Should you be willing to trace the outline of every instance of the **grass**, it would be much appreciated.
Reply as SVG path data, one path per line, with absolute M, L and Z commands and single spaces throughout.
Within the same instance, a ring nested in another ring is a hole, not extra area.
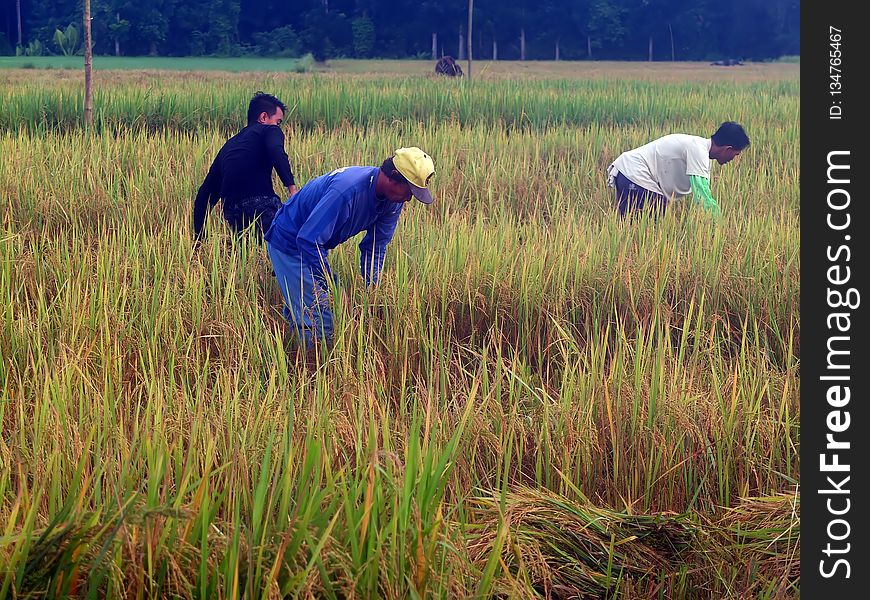
M 608 79 L 621 78 L 662 82 L 734 81 L 743 82 L 790 78 L 797 79 L 799 74 L 799 57 L 782 57 L 778 62 L 758 63 L 747 62 L 737 70 L 712 67 L 709 61 L 652 62 L 596 61 L 507 61 L 475 60 L 473 64 L 473 76 L 475 80 L 501 80 Z M 96 71 L 144 71 L 185 71 L 196 73 L 197 78 L 208 78 L 210 73 L 278 73 L 297 72 L 303 60 L 304 72 L 330 73 L 345 76 L 378 77 L 420 77 L 434 74 L 434 60 L 349 59 L 331 59 L 324 62 L 311 64 L 307 59 L 289 59 L 258 57 L 131 57 L 95 56 L 93 64 Z M 83 70 L 83 58 L 58 56 L 22 57 L 0 57 L 0 69 L 59 70 Z M 467 70 L 467 61 L 460 61 L 462 68 Z
M 701 127 L 699 132 L 709 136 L 723 119 L 731 119 L 766 128 L 765 120 L 781 120 L 793 138 L 799 124 L 799 80 L 790 77 L 766 82 L 749 81 L 736 88 L 732 81 L 711 82 L 675 81 L 668 84 L 668 94 L 661 94 L 661 82 L 626 79 L 563 79 L 552 81 L 493 80 L 468 85 L 462 82 L 435 78 L 314 75 L 270 75 L 200 80 L 184 75 L 162 75 L 158 86 L 151 77 L 138 74 L 113 74 L 95 83 L 95 120 L 97 129 L 136 128 L 196 131 L 216 129 L 228 133 L 237 131 L 252 93 L 258 89 L 268 90 L 287 101 L 287 122 L 300 129 L 329 129 L 347 125 L 365 128 L 387 122 L 420 123 L 429 129 L 446 122 L 542 130 L 563 126 L 631 124 L 655 131 Z M 0 95 L 4 109 L 0 116 L 0 129 L 58 130 L 81 127 L 83 100 L 80 78 L 35 80 L 26 72 Z
M 94 56 L 93 61 L 93 70 L 124 70 L 217 71 L 240 72 L 260 71 L 267 72 L 296 72 L 303 64 L 308 68 L 312 68 L 305 59 L 253 57 L 152 57 L 148 56 L 136 57 Z M 12 69 L 83 70 L 83 56 L 19 56 L 17 57 L 0 57 L 0 69 Z
M 331 352 L 308 358 L 285 348 L 279 296 L 264 251 L 247 239 L 234 242 L 213 213 L 208 240 L 196 251 L 190 243 L 190 202 L 229 126 L 230 107 L 264 80 L 242 74 L 226 82 L 226 105 L 203 85 L 168 77 L 158 87 L 146 74 L 107 75 L 102 130 L 85 132 L 73 124 L 75 96 L 66 81 L 16 81 L 0 108 L 0 224 L 0 422 L 0 595 L 111 597 L 367 597 L 632 598 L 799 597 L 799 375 L 800 317 L 798 86 L 789 79 L 764 86 L 749 79 L 697 105 L 689 83 L 536 81 L 525 99 L 532 124 L 512 128 L 501 100 L 517 90 L 510 81 L 481 86 L 479 95 L 421 80 L 419 93 L 468 99 L 455 120 L 410 112 L 412 80 L 391 85 L 379 76 L 269 79 L 293 89 L 300 106 L 287 130 L 291 162 L 301 182 L 343 164 L 377 164 L 400 144 L 417 144 L 436 158 L 436 204 L 407 206 L 378 289 L 363 288 L 352 241 L 331 253 L 331 262 L 347 286 L 348 302 L 336 297 L 336 342 Z M 663 220 L 622 223 L 614 216 L 602 169 L 621 151 L 674 128 L 704 134 L 720 114 L 739 115 L 754 142 L 737 164 L 713 168 L 713 190 L 725 213 L 714 223 L 686 202 L 675 204 Z M 150 126 L 124 121 L 127 107 L 155 106 Z M 384 100 L 404 109 L 395 121 L 377 106 Z M 616 97 L 643 112 L 623 120 Z M 194 118 L 196 106 L 212 106 L 212 118 Z M 27 104 L 36 91 L 53 102 Z
M 744 83 L 751 81 L 774 80 L 797 78 L 799 74 L 798 65 L 748 62 L 741 66 L 737 74 L 730 69 L 723 69 L 711 66 L 709 61 L 657 61 L 653 62 L 639 61 L 503 61 L 479 60 L 475 59 L 472 67 L 474 80 L 514 80 L 527 81 L 566 79 L 625 79 L 659 82 L 734 81 Z M 435 60 L 351 60 L 331 59 L 324 65 L 328 71 L 338 74 L 376 77 L 387 76 L 424 76 L 434 73 Z M 467 72 L 467 61 L 458 61 L 463 70 Z

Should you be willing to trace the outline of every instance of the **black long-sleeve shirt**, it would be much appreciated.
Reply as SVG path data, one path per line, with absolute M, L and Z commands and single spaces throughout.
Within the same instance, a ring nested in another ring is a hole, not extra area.
M 225 143 L 214 160 L 206 177 L 199 189 L 193 205 L 194 233 L 199 238 L 209 208 L 214 206 L 221 197 L 226 205 L 249 197 L 275 195 L 272 183 L 272 169 L 274 168 L 285 186 L 295 185 L 295 181 L 284 146 L 284 135 L 279 126 L 256 123 L 247 126 Z

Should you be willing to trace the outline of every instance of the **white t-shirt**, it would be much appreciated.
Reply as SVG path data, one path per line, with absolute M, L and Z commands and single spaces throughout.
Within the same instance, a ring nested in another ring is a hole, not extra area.
M 669 134 L 635 149 L 623 153 L 608 167 L 609 183 L 613 188 L 617 170 L 636 185 L 670 198 L 686 196 L 691 194 L 690 174 L 710 179 L 710 162 L 709 153 L 711 146 L 711 139 L 685 134 Z

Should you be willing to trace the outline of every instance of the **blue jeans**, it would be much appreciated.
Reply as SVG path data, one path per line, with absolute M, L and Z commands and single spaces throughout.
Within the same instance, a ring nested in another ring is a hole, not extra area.
M 625 217 L 627 213 L 644 209 L 645 205 L 654 212 L 655 216 L 663 215 L 665 211 L 667 203 L 667 198 L 660 194 L 651 191 L 636 184 L 631 181 L 620 172 L 618 172 L 615 180 L 619 214 L 621 217 Z
M 328 290 L 315 283 L 311 270 L 303 263 L 301 254 L 287 254 L 275 248 L 271 243 L 267 242 L 267 248 L 280 289 L 285 303 L 283 313 L 285 318 L 295 330 L 299 343 L 306 348 L 312 348 L 315 340 L 329 341 L 333 334 L 333 317 L 329 305 Z
M 274 196 L 259 196 L 246 198 L 232 203 L 224 202 L 223 207 L 224 216 L 231 228 L 236 234 L 240 234 L 256 221 L 257 225 L 255 231 L 258 241 L 262 241 L 263 235 L 270 227 L 275 215 L 282 205 L 281 201 L 278 197 Z

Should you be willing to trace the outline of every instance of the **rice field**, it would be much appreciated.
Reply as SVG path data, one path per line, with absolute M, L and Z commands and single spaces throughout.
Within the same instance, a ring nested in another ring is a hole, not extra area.
M 628 71 L 589 77 L 565 72 L 532 80 L 506 74 L 467 83 L 411 75 L 98 72 L 93 130 L 81 127 L 82 86 L 76 74 L 7 71 L 0 106 L 0 597 L 179 598 L 799 598 L 800 579 L 799 75 L 785 64 L 701 80 L 655 65 L 660 77 Z M 286 346 L 280 295 L 263 247 L 229 235 L 217 210 L 209 218 L 210 235 L 198 250 L 191 243 L 191 201 L 218 148 L 240 126 L 250 95 L 262 88 L 288 103 L 287 150 L 299 182 L 350 163 L 377 165 L 401 145 L 419 145 L 435 159 L 434 205 L 408 205 L 389 251 L 380 286 L 364 289 L 352 240 L 329 255 L 347 293 L 333 297 L 337 340 L 330 351 L 305 356 Z M 711 187 L 724 212 L 716 222 L 686 202 L 672 205 L 664 219 L 620 222 L 603 171 L 618 153 L 670 132 L 709 136 L 723 119 L 744 124 L 753 144 L 736 162 L 713 168 Z

